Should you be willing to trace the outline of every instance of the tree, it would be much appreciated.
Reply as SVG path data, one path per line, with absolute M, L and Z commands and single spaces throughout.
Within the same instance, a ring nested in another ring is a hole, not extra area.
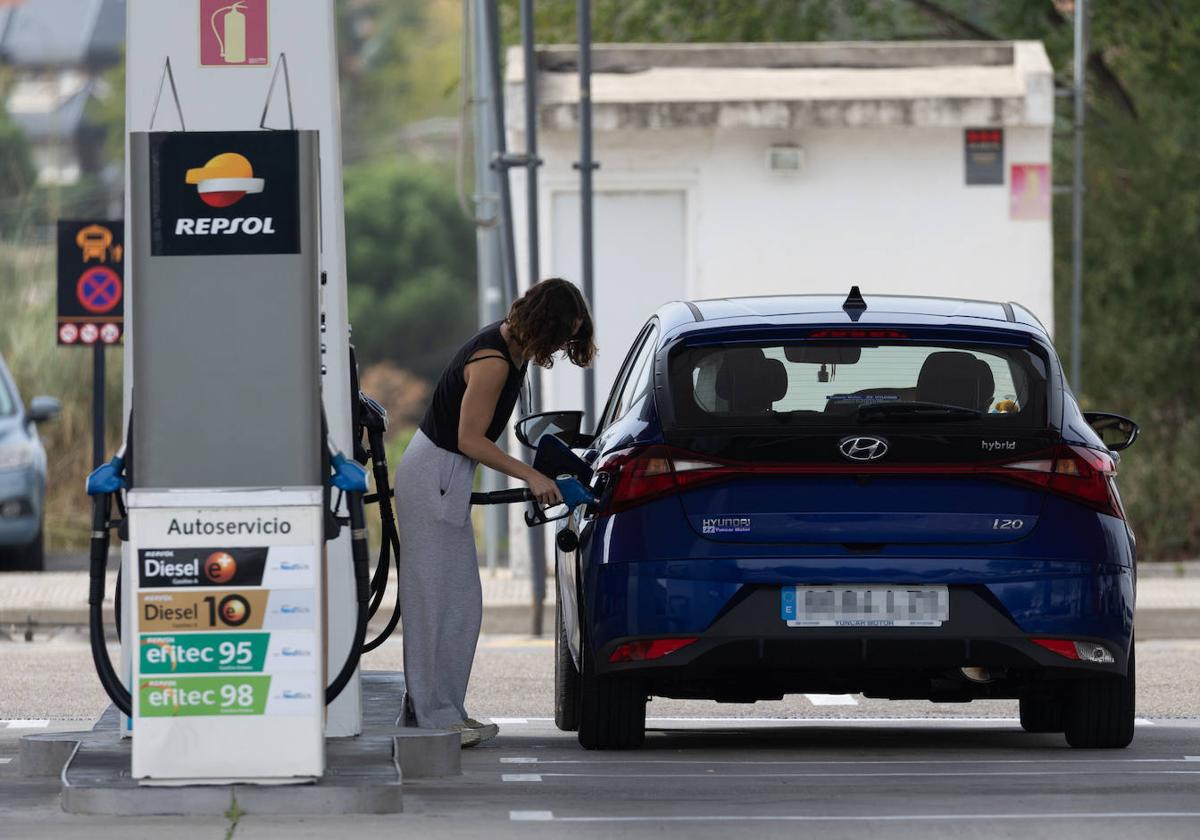
M 364 363 L 391 359 L 427 379 L 434 379 L 461 342 L 475 330 L 477 315 L 475 288 L 475 245 L 472 225 L 462 214 L 456 201 L 451 177 L 444 171 L 407 161 L 355 165 L 345 171 L 345 199 L 350 310 L 354 342 Z
M 1200 259 L 1200 157 L 1194 149 L 1200 126 L 1200 19 L 1186 3 L 1108 0 L 1091 4 L 1091 46 L 1088 57 L 1088 125 L 1085 150 L 1086 196 L 1082 387 L 1079 397 L 1085 406 L 1127 413 L 1142 423 L 1143 437 L 1122 461 L 1122 490 L 1142 555 L 1158 559 L 1196 556 L 1200 551 L 1200 381 L 1200 291 L 1195 275 Z M 1073 3 L 1068 0 L 848 0 L 838 3 L 820 0 L 594 0 L 594 41 L 691 42 L 888 39 L 1033 39 L 1043 41 L 1063 85 L 1071 82 Z M 1057 336 L 1067 337 L 1071 275 L 1070 197 L 1054 201 Z M 540 43 L 574 43 L 577 35 L 574 1 L 546 0 L 537 5 L 537 36 Z M 1062 99 L 1053 166 L 1062 182 L 1071 165 L 1069 99 Z M 506 38 L 517 40 L 517 0 L 504 0 Z

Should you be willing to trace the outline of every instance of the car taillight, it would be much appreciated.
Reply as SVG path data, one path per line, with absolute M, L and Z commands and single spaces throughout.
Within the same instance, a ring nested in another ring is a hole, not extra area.
M 1103 664 L 1112 664 L 1115 660 L 1111 652 L 1103 645 L 1093 642 L 1043 638 L 1031 638 L 1032 642 L 1050 651 L 1068 659 Z
M 1007 477 L 1038 485 L 1050 491 L 1086 505 L 1103 513 L 1124 519 L 1125 514 L 1114 486 L 1114 478 L 1117 472 L 1114 460 L 1107 454 L 1081 446 L 1061 445 L 1046 453 L 1040 454 L 1021 461 L 1004 464 L 1001 469 Z
M 644 448 L 625 450 L 611 454 L 596 466 L 596 471 L 611 476 L 609 484 L 610 491 L 602 501 L 602 508 L 598 511 L 598 515 L 613 514 L 693 486 L 722 477 L 719 473 L 725 468 L 723 464 L 699 459 L 689 454 L 674 450 L 666 446 L 657 445 Z
M 878 464 L 811 462 L 771 463 L 745 463 L 718 461 L 662 444 L 623 450 L 609 455 L 596 466 L 597 472 L 609 474 L 609 490 L 602 499 L 597 515 L 617 513 L 659 498 L 707 484 L 741 476 L 858 475 L 959 475 L 999 478 L 1037 486 L 1107 514 L 1124 519 L 1125 514 L 1115 487 L 1116 464 L 1110 455 L 1080 446 L 1061 445 L 1014 462 L 960 463 L 882 463 Z
M 905 339 L 909 337 L 907 333 L 892 329 L 822 329 L 811 332 L 808 336 L 809 339 Z
M 610 663 L 653 660 L 674 652 L 697 641 L 699 637 L 688 637 L 684 638 L 648 639 L 624 643 L 617 647 L 610 656 Z

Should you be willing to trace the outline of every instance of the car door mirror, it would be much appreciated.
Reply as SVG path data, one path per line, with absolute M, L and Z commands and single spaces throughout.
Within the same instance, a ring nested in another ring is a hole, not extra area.
M 1111 451 L 1118 451 L 1126 449 L 1136 441 L 1140 430 L 1138 424 L 1126 417 L 1108 412 L 1084 412 L 1083 416 L 1086 421 Z
M 27 422 L 38 424 L 58 418 L 61 411 L 61 405 L 58 399 L 47 396 L 36 396 L 31 400 L 26 413 Z
M 595 437 L 580 431 L 583 420 L 583 411 L 557 411 L 540 413 L 521 418 L 514 426 L 515 435 L 523 445 L 536 449 L 540 440 L 547 435 L 554 435 L 571 447 L 587 446 Z

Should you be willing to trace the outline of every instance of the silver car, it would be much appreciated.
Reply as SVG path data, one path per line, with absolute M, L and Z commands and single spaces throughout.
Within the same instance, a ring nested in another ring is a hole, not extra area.
M 4 361 L 0 357 L 0 570 L 41 570 L 44 565 L 44 534 L 43 527 L 46 478 L 46 455 L 36 425 L 54 418 L 60 413 L 60 404 L 56 399 L 44 396 L 34 397 L 27 408 L 23 403 Z

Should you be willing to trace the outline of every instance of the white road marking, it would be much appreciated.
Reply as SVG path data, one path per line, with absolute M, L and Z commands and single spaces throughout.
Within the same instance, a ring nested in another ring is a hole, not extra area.
M 13 758 L 9 757 L 3 757 L 5 758 L 0 758 L 0 764 L 7 764 L 11 762 Z
M 1018 717 L 869 717 L 849 716 L 845 717 L 827 716 L 817 717 L 778 718 L 694 717 L 663 717 L 647 718 L 647 723 L 710 723 L 733 724 L 812 724 L 903 723 L 957 723 L 1011 725 L 1020 723 Z M 1154 726 L 1155 722 L 1144 718 L 1135 718 L 1135 724 L 1142 726 Z M 542 719 L 531 718 L 528 720 L 551 720 L 548 718 Z
M 1121 769 L 1107 772 L 1079 769 L 1055 770 L 973 771 L 969 770 L 922 772 L 861 772 L 857 773 L 823 772 L 778 773 L 728 773 L 718 776 L 711 771 L 700 773 L 545 773 L 540 776 L 571 778 L 595 778 L 718 779 L 727 782 L 732 779 L 803 778 L 883 778 L 890 777 L 913 778 L 1012 776 L 1028 777 L 1041 776 L 1092 776 L 1132 774 L 1143 775 L 1200 775 L 1200 770 L 1129 770 Z
M 827 715 L 821 716 L 785 718 L 773 717 L 647 717 L 647 724 L 699 723 L 714 724 L 762 724 L 823 725 L 835 724 L 916 723 L 943 724 L 950 723 L 1008 725 L 1019 725 L 1019 717 L 868 717 L 852 716 L 840 717 Z M 493 717 L 492 721 L 499 725 L 525 725 L 553 722 L 553 717 L 533 717 L 515 718 Z M 1139 726 L 1154 726 L 1156 722 L 1143 718 L 1137 718 L 1134 723 Z
M 1019 759 L 921 759 L 789 760 L 686 759 L 650 759 L 628 758 L 596 759 L 577 759 L 501 758 L 502 763 L 550 765 L 627 765 L 634 764 L 657 765 L 695 765 L 707 767 L 718 765 L 747 766 L 816 766 L 943 765 L 1014 765 L 1037 764 L 1083 765 L 1157 763 L 1167 764 L 1196 762 L 1200 760 L 1200 756 L 1188 756 L 1181 758 L 1100 759 L 1088 757 L 1076 759 L 1047 759 L 1041 758 Z
M 542 775 L 536 774 L 502 774 L 501 778 L 503 782 L 542 782 Z
M 820 706 L 857 706 L 858 704 L 853 695 L 843 694 L 806 694 L 804 695 L 813 705 Z
M 1104 819 L 1200 818 L 1200 811 L 1121 812 L 1047 813 L 937 814 L 851 815 L 779 815 L 633 816 L 556 817 L 550 811 L 510 811 L 510 821 L 592 822 L 714 822 L 734 821 L 791 822 L 900 822 L 945 821 L 1029 820 L 1048 819 L 1060 820 L 1083 819 L 1089 820 Z
M 930 723 L 934 724 L 953 723 L 979 724 L 983 723 L 1007 726 L 1019 725 L 1019 717 L 867 717 L 853 716 L 841 717 L 825 715 L 818 716 L 787 718 L 687 717 L 663 717 L 647 718 L 647 723 L 759 724 L 825 725 L 832 724 L 885 723 Z
M 535 757 L 500 757 L 500 763 L 511 764 L 529 764 L 536 763 L 540 760 Z
M 49 724 L 49 720 L 43 719 L 22 719 L 18 720 L 11 720 L 7 721 L 7 729 L 28 729 L 47 728 Z
M 529 810 L 525 811 L 519 810 L 512 810 L 510 813 L 510 821 L 552 821 L 555 819 L 552 811 L 545 811 Z

